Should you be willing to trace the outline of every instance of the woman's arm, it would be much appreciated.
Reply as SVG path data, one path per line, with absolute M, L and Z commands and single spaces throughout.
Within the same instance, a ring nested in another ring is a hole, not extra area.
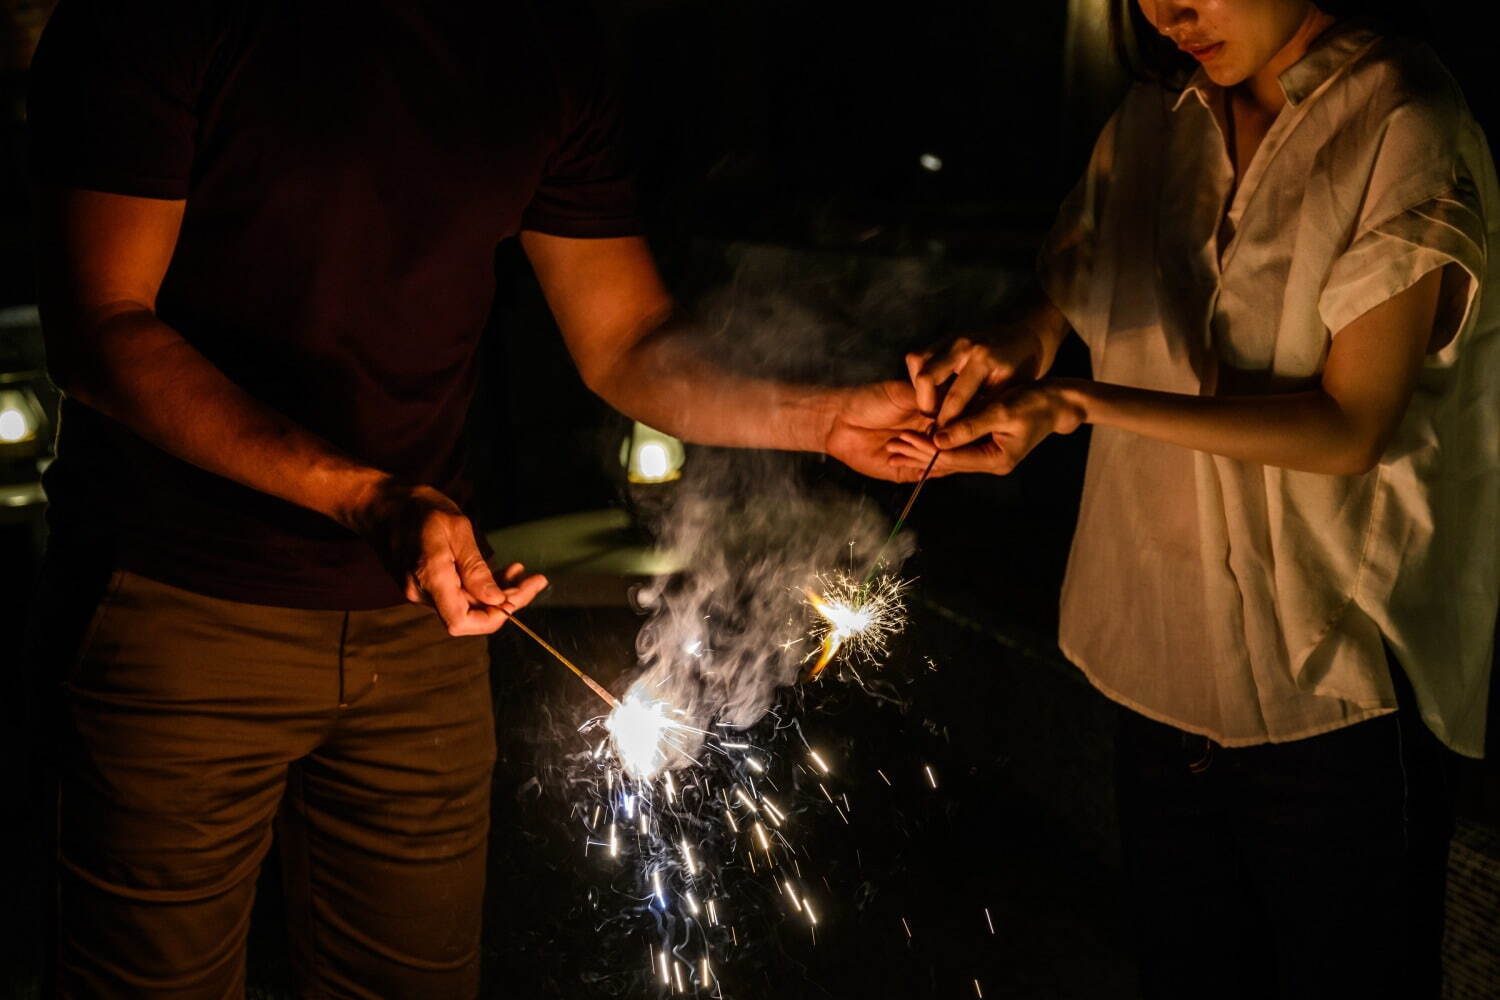
M 1153 439 L 1248 462 L 1332 475 L 1361 475 L 1376 466 L 1402 419 L 1432 337 L 1442 279 L 1440 268 L 1349 324 L 1335 336 L 1318 388 L 1277 395 L 1238 397 L 1190 396 L 1080 380 L 1053 379 L 1009 389 L 986 401 L 981 407 L 937 432 L 934 443 L 944 451 L 933 473 L 976 471 L 1006 474 L 1049 433 L 1068 433 L 1084 422 L 1130 431 Z M 917 435 L 905 434 L 892 448 L 892 463 L 900 467 L 924 467 L 933 447 Z

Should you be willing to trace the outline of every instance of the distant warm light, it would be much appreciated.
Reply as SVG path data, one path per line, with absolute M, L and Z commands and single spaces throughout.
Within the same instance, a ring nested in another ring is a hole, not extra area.
M 642 478 L 649 480 L 660 480 L 666 475 L 670 468 L 669 459 L 666 450 L 662 445 L 653 442 L 643 445 L 638 456 L 638 470 Z
M 0 442 L 9 443 L 17 443 L 28 440 L 33 436 L 34 432 L 26 415 L 18 409 L 12 407 L 0 410 Z
M 675 438 L 636 421 L 630 434 L 621 445 L 621 463 L 626 467 L 628 481 L 639 484 L 658 484 L 672 481 L 680 477 L 685 458 L 683 444 Z
M 943 162 L 941 158 L 934 154 L 930 153 L 924 153 L 919 158 L 919 162 L 922 168 L 930 172 L 940 172 L 943 168 Z

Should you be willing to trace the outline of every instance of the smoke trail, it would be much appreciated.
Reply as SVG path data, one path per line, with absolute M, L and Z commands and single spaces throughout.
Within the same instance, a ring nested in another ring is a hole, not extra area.
M 748 729 L 768 711 L 778 689 L 795 682 L 804 664 L 819 648 L 808 638 L 809 612 L 805 590 L 834 568 L 859 574 L 876 556 L 889 531 L 889 521 L 873 502 L 829 487 L 806 484 L 794 458 L 777 454 L 724 452 L 702 455 L 659 528 L 660 541 L 681 557 L 684 572 L 656 580 L 637 597 L 650 616 L 637 638 L 637 656 L 645 668 L 636 687 L 684 711 L 688 724 L 705 729 L 713 723 Z M 884 552 L 885 561 L 897 566 L 910 549 L 904 537 Z

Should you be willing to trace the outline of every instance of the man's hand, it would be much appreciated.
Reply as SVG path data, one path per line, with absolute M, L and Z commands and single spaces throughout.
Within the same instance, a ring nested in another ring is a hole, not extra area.
M 866 476 L 897 481 L 914 481 L 919 473 L 912 473 L 906 467 L 892 463 L 889 447 L 903 430 L 912 431 L 926 427 L 932 422 L 918 411 L 912 386 L 902 381 L 886 381 L 840 391 L 831 425 L 824 442 L 824 451 Z
M 961 336 L 927 350 L 908 354 L 906 361 L 919 410 L 936 418 L 939 427 L 946 426 L 963 412 L 976 395 L 1000 388 L 1014 381 L 1031 381 L 1040 377 L 1049 361 L 1042 337 L 1028 325 L 1016 324 L 981 335 Z M 953 382 L 939 402 L 939 387 L 951 377 Z
M 389 571 L 404 585 L 407 600 L 434 608 L 452 636 L 489 634 L 500 628 L 511 614 L 530 603 L 548 583 L 542 575 L 526 574 L 520 563 L 510 565 L 497 582 L 479 550 L 471 522 L 449 498 L 428 486 L 410 486 L 388 479 L 375 485 L 352 519 L 356 529 L 373 544 Z
M 1071 380 L 1051 379 L 1004 390 L 981 400 L 973 413 L 937 432 L 932 438 L 908 431 L 889 444 L 890 461 L 896 467 L 918 473 L 927 466 L 936 450 L 940 454 L 931 474 L 936 476 L 960 472 L 984 472 L 999 475 L 1008 474 L 1043 440 L 1051 433 L 1071 434 L 1085 418 L 1085 410 Z

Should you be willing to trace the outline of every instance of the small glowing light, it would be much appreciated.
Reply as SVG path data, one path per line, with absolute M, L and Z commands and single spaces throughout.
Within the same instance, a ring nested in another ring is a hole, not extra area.
M 930 153 L 923 153 L 919 158 L 919 162 L 922 168 L 933 173 L 941 171 L 943 167 L 943 162 L 941 158 L 934 154 Z
M 669 468 L 669 459 L 665 448 L 657 443 L 651 442 L 642 446 L 638 454 L 637 463 L 638 470 L 642 478 L 650 480 L 659 480 L 666 474 Z
M 677 439 L 639 422 L 635 422 L 629 435 L 622 444 L 620 458 L 630 482 L 640 484 L 660 484 L 680 478 L 685 455 L 682 443 Z
M 9 443 L 18 443 L 31 437 L 33 433 L 26 415 L 16 408 L 7 408 L 0 411 L 0 442 Z

